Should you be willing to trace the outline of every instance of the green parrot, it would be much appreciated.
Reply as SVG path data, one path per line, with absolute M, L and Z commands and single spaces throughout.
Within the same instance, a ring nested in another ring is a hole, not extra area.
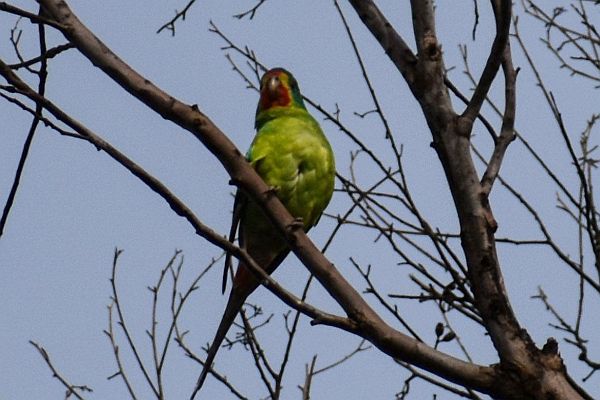
M 247 159 L 266 184 L 270 186 L 292 216 L 302 221 L 305 232 L 316 224 L 332 196 L 334 185 L 335 167 L 332 149 L 316 120 L 307 111 L 296 80 L 291 73 L 282 68 L 274 68 L 264 74 L 260 82 L 260 97 L 256 113 L 255 126 L 257 133 L 247 153 Z M 285 258 L 290 250 L 281 234 L 270 222 L 258 205 L 252 201 L 239 189 L 235 199 L 230 238 L 232 242 L 239 224 L 239 245 L 247 251 L 254 261 L 270 275 Z M 232 289 L 221 321 L 209 350 L 202 372 L 192 395 L 193 399 L 205 380 L 219 348 L 235 318 L 247 298 L 260 284 L 244 263 L 240 262 L 234 277 Z M 223 281 L 223 293 L 226 285 L 229 261 L 226 260 Z

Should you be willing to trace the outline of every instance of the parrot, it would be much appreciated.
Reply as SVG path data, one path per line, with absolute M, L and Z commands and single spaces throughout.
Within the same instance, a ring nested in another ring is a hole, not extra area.
M 307 110 L 297 82 L 293 75 L 283 68 L 273 68 L 264 73 L 260 81 L 260 94 L 255 117 L 256 134 L 246 155 L 246 159 L 296 220 L 301 223 L 305 233 L 316 225 L 333 194 L 335 174 L 335 163 L 332 148 L 318 123 Z M 239 244 L 266 273 L 271 274 L 287 256 L 290 250 L 282 234 L 275 228 L 259 206 L 252 201 L 244 192 L 238 189 L 234 201 L 233 214 L 229 240 L 233 242 L 237 230 Z M 200 390 L 210 370 L 215 357 L 228 331 L 248 296 L 260 286 L 260 282 L 241 260 L 236 271 L 227 304 L 213 341 L 208 350 L 204 365 L 191 398 Z M 227 256 L 225 263 L 222 291 L 225 292 L 231 255 Z

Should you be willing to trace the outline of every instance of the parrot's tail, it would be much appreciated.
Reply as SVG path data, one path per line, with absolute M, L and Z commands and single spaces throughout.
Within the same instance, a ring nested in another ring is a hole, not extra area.
M 212 343 L 209 348 L 202 372 L 199 377 L 195 388 L 189 400 L 193 400 L 198 392 L 201 388 L 212 367 L 212 364 L 219 349 L 238 313 L 249 295 L 260 285 L 259 281 L 245 265 L 243 262 L 240 262 L 237 269 L 229 299 L 222 318 Z M 270 275 L 283 260 L 289 252 L 289 249 L 285 249 L 274 254 L 269 253 L 265 256 L 259 253 L 252 256 L 261 265 L 267 265 L 265 271 Z
M 240 296 L 233 291 L 230 296 L 224 313 L 212 343 L 209 348 L 206 359 L 204 362 L 203 368 L 190 399 L 193 400 L 203 384 L 212 368 L 212 364 L 220 347 L 236 317 L 240 309 L 244 303 L 247 296 Z

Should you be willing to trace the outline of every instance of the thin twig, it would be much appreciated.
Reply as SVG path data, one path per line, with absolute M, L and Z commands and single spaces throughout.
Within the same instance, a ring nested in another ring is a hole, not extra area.
M 89 386 L 85 385 L 74 385 L 68 382 L 56 368 L 53 364 L 47 351 L 40 345 L 30 339 L 29 343 L 35 347 L 44 360 L 46 364 L 52 372 L 53 377 L 57 379 L 67 390 L 65 395 L 65 399 L 71 396 L 75 396 L 78 400 L 84 400 L 84 396 L 78 392 L 94 392 Z
M 156 32 L 158 34 L 162 32 L 163 30 L 167 30 L 171 32 L 171 36 L 175 36 L 175 32 L 176 22 L 180 19 L 184 21 L 186 17 L 189 10 L 195 2 L 197 0 L 189 0 L 185 7 L 180 11 L 175 10 L 175 16 L 170 20 L 161 26 Z

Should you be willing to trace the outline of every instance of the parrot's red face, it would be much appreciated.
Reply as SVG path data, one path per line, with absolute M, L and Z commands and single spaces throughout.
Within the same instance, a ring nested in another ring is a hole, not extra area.
M 259 108 L 261 111 L 269 109 L 273 107 L 286 107 L 291 103 L 291 99 L 288 75 L 283 70 L 277 69 L 273 69 L 264 74 L 261 80 L 260 91 L 260 101 Z
M 266 72 L 261 79 L 260 86 L 260 98 L 257 113 L 276 107 L 287 107 L 295 105 L 299 105 L 304 106 L 301 97 L 296 80 L 289 72 L 282 68 L 275 68 Z

